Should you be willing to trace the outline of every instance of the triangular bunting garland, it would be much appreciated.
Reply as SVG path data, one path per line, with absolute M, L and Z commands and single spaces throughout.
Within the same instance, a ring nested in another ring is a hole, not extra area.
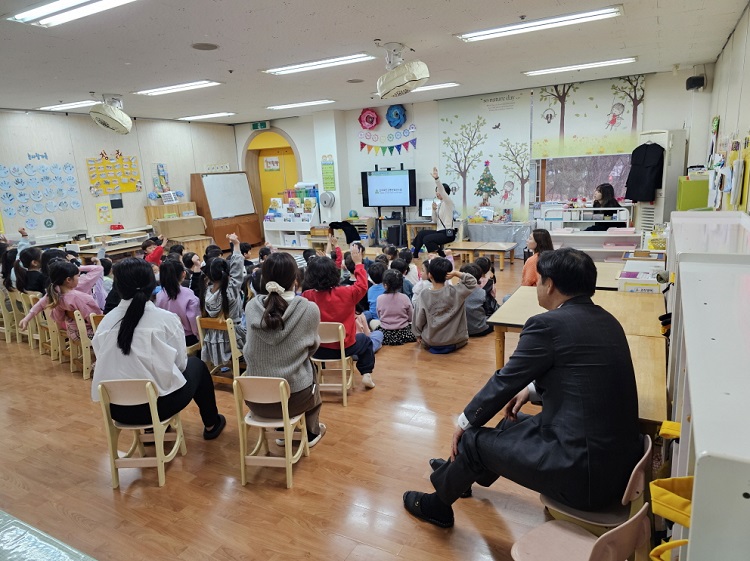
M 394 146 L 389 146 L 388 148 L 390 155 L 392 155 L 394 148 Z
M 402 144 L 402 145 L 407 152 L 408 152 L 409 146 L 409 142 L 406 142 Z
M 401 145 L 399 144 L 400 145 L 396 145 L 395 147 L 399 155 L 401 152 Z
M 373 147 L 374 146 L 368 145 L 367 146 L 367 150 L 368 154 L 370 153 Z
M 360 151 L 362 151 L 366 145 L 365 143 L 361 142 L 360 143 Z
M 375 145 L 371 145 L 361 141 L 359 143 L 361 152 L 366 146 L 367 150 L 368 155 L 374 150 L 374 155 L 381 155 L 385 156 L 386 154 L 393 155 L 395 149 L 400 156 L 402 150 L 409 151 L 410 146 L 416 150 L 416 144 L 417 138 L 414 139 L 410 139 L 402 143 L 388 146 Z
M 416 148 L 416 144 L 417 140 L 416 138 L 410 141 L 413 147 Z

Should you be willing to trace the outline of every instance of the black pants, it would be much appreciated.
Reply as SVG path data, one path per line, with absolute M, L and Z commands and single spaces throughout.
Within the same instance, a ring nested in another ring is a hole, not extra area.
M 198 407 L 204 426 L 212 428 L 218 421 L 218 412 L 212 379 L 206 366 L 198 357 L 189 357 L 186 368 L 183 374 L 186 380 L 185 385 L 171 393 L 163 396 L 159 396 L 157 400 L 157 408 L 160 420 L 165 420 L 185 409 L 192 399 Z M 150 424 L 152 420 L 148 404 L 125 406 L 111 404 L 110 409 L 111 415 L 114 420 L 127 424 Z
M 454 241 L 455 237 L 455 231 L 446 229 L 437 231 L 429 230 L 420 230 L 412 242 L 414 258 L 419 258 L 419 251 L 424 244 L 428 252 L 435 252 L 443 245 Z
M 357 356 L 356 365 L 361 375 L 373 372 L 375 361 L 372 339 L 363 333 L 357 333 L 355 343 L 345 349 L 345 353 L 346 357 L 355 355 Z M 340 350 L 319 347 L 313 356 L 317 359 L 324 359 L 335 360 L 340 358 Z

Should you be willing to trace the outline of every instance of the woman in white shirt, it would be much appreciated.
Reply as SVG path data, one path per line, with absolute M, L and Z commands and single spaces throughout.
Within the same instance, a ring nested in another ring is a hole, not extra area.
M 150 379 L 155 385 L 158 393 L 157 406 L 160 418 L 167 419 L 185 408 L 193 399 L 198 407 L 204 426 L 203 439 L 210 440 L 219 436 L 226 424 L 226 418 L 218 413 L 212 379 L 206 365 L 197 357 L 187 357 L 184 330 L 179 318 L 171 312 L 157 308 L 149 299 L 157 283 L 151 265 L 142 259 L 126 258 L 114 265 L 115 287 L 122 299 L 118 306 L 103 318 L 92 341 L 97 358 L 92 387 L 92 399 L 98 402 L 98 383 L 104 380 L 133 379 Z M 125 406 L 112 404 L 110 410 L 113 419 L 126 424 L 151 424 L 151 418 L 148 404 Z
M 449 196 L 451 188 L 446 184 L 440 182 L 437 168 L 433 168 L 432 175 L 436 184 L 435 194 L 441 203 L 432 203 L 432 219 L 436 224 L 436 230 L 422 230 L 417 234 L 412 242 L 414 259 L 418 258 L 420 249 L 424 245 L 429 253 L 437 253 L 443 258 L 442 245 L 455 241 L 455 232 L 454 217 L 455 205 Z

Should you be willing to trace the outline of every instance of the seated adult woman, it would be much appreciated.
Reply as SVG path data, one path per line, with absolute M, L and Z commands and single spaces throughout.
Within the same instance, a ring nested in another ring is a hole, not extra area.
M 613 186 L 607 182 L 599 185 L 595 188 L 593 208 L 605 208 L 614 209 L 622 207 L 616 199 Z M 617 210 L 608 210 L 600 211 L 594 210 L 594 214 L 600 214 L 610 220 L 610 221 L 598 222 L 585 229 L 588 231 L 605 231 L 610 228 L 623 227 L 627 226 L 627 222 L 617 221 L 611 221 L 612 220 L 617 218 Z
M 295 297 L 294 288 L 297 275 L 297 265 L 293 257 L 286 253 L 271 253 L 263 262 L 261 270 L 260 294 L 248 302 L 245 310 L 247 326 L 247 336 L 243 351 L 247 367 L 246 375 L 285 378 L 289 384 L 291 393 L 288 404 L 290 417 L 305 413 L 308 443 L 312 447 L 319 442 L 326 430 L 325 424 L 319 423 L 319 414 L 322 403 L 318 386 L 315 382 L 314 370 L 310 358 L 319 346 L 318 326 L 320 322 L 320 315 L 317 305 L 303 298 Z M 258 403 L 248 402 L 251 411 L 262 417 L 278 418 L 282 416 L 281 403 Z
M 226 424 L 226 418 L 218 413 L 212 379 L 205 364 L 197 357 L 187 357 L 184 330 L 179 318 L 173 313 L 157 308 L 149 299 L 157 283 L 151 265 L 143 259 L 125 258 L 114 265 L 115 287 L 122 299 L 118 306 L 103 318 L 92 341 L 97 358 L 92 387 L 92 400 L 99 401 L 98 386 L 102 380 L 135 379 L 147 379 L 153 381 L 158 393 L 157 406 L 160 419 L 167 419 L 182 410 L 193 400 L 198 407 L 204 426 L 203 439 L 210 440 L 219 436 Z M 148 404 L 125 406 L 112 404 L 110 410 L 113 419 L 126 424 L 151 424 L 151 417 Z
M 527 240 L 527 247 L 532 253 L 523 266 L 521 286 L 537 286 L 539 279 L 539 274 L 537 270 L 537 264 L 540 253 L 544 251 L 550 251 L 554 250 L 553 245 L 549 231 L 545 229 L 534 229 Z
M 432 175 L 436 183 L 435 194 L 440 203 L 433 202 L 432 209 L 432 219 L 436 224 L 436 230 L 421 230 L 412 241 L 414 259 L 418 258 L 420 249 L 424 245 L 429 253 L 437 252 L 441 257 L 445 257 L 440 246 L 455 241 L 455 226 L 453 218 L 455 206 L 449 195 L 451 191 L 448 185 L 440 182 L 437 168 L 433 168 Z

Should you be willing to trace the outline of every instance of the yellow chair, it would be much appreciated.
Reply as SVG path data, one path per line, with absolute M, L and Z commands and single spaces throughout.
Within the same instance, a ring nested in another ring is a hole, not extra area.
M 243 487 L 247 482 L 247 465 L 275 467 L 284 467 L 286 471 L 286 488 L 292 488 L 292 466 L 303 456 L 309 456 L 309 447 L 307 437 L 307 431 L 304 413 L 290 418 L 288 408 L 290 389 L 288 382 L 284 378 L 242 376 L 234 378 L 233 385 L 240 439 L 241 471 L 241 480 Z M 243 414 L 246 407 L 245 400 L 255 403 L 281 403 L 282 418 L 274 419 L 259 417 L 250 412 Z M 283 427 L 285 457 L 268 457 L 267 438 L 277 438 L 280 432 L 272 430 Z M 247 438 L 248 426 L 256 427 L 259 432 L 254 448 L 248 454 L 247 447 Z M 299 443 L 294 451 L 294 440 L 295 428 L 298 432 Z
M 45 354 L 45 350 L 49 350 L 50 346 L 49 339 L 49 334 L 44 317 L 40 314 L 36 314 L 29 324 L 30 343 L 37 340 L 40 354 Z M 41 294 L 37 293 L 20 293 L 20 297 L 22 302 L 25 313 L 27 316 L 31 309 L 41 298 Z
M 163 421 L 159 419 L 157 407 L 157 390 L 152 381 L 144 379 L 118 380 L 102 381 L 98 387 L 108 444 L 113 489 L 119 487 L 119 469 L 130 468 L 157 467 L 159 487 L 165 484 L 165 463 L 170 461 L 176 456 L 178 449 L 183 457 L 187 452 L 179 413 Z M 149 405 L 152 420 L 151 424 L 135 425 L 124 424 L 113 420 L 110 413 L 110 404 L 126 406 L 145 404 Z M 133 430 L 133 442 L 123 458 L 118 451 L 119 433 L 123 430 Z M 144 442 L 155 442 L 156 457 L 145 456 Z M 165 453 L 164 441 L 174 441 L 171 451 Z M 153 429 L 153 434 L 140 434 L 144 429 Z M 167 433 L 166 429 L 171 426 L 175 431 Z M 138 450 L 140 457 L 133 457 Z
M 0 292 L 0 309 L 2 320 L 2 327 L 0 327 L 0 333 L 4 334 L 6 343 L 11 343 L 13 337 L 16 333 L 16 329 L 15 316 L 11 307 L 14 305 L 9 296 L 7 291 L 3 288 Z
M 540 500 L 555 519 L 567 521 L 578 525 L 596 535 L 600 535 L 622 524 L 632 517 L 640 508 L 643 503 L 647 476 L 647 470 L 651 467 L 652 449 L 652 442 L 649 436 L 645 434 L 643 442 L 644 453 L 642 457 L 633 469 L 620 504 L 608 508 L 593 512 L 574 509 L 542 494 Z
M 212 378 L 214 382 L 224 384 L 232 384 L 234 377 L 240 376 L 239 360 L 242 355 L 240 350 L 237 345 L 236 336 L 233 322 L 230 318 L 228 319 L 197 317 L 197 325 L 199 333 L 199 341 L 204 341 L 205 330 L 210 329 L 227 332 L 227 337 L 230 343 L 231 355 L 231 360 L 223 364 L 215 365 L 207 363 Z M 231 376 L 220 376 L 222 368 L 231 364 Z
M 50 357 L 53 362 L 58 361 L 62 364 L 63 356 L 63 352 L 67 341 L 65 332 L 61 333 L 59 327 L 47 309 L 43 309 L 39 314 L 42 318 L 45 325 L 49 333 Z
M 310 358 L 316 369 L 316 378 L 321 390 L 336 390 L 342 393 L 343 406 L 347 407 L 348 390 L 353 387 L 354 363 L 352 357 L 345 356 L 345 330 L 343 324 L 336 322 L 321 322 L 318 329 L 321 344 L 326 343 L 338 343 L 340 348 L 340 359 L 322 359 Z M 340 372 L 340 379 L 335 382 L 325 382 L 324 377 L 338 376 Z M 340 368 L 329 368 L 330 363 L 340 363 Z
M 15 327 L 15 333 L 17 342 L 22 343 L 24 336 L 27 340 L 31 345 L 28 327 L 23 331 L 20 327 L 20 322 L 25 316 L 23 305 L 19 291 L 14 289 L 8 293 L 11 304 Z
M 90 313 L 89 316 L 90 324 L 95 334 L 99 324 L 104 317 L 104 314 L 100 314 Z
M 523 536 L 512 546 L 511 554 L 513 561 L 622 561 L 635 554 L 635 561 L 648 561 L 651 531 L 648 515 L 649 503 L 645 503 L 635 515 L 623 524 L 598 537 L 569 522 L 556 520 L 547 522 L 535 528 Z
M 79 341 L 70 341 L 71 361 L 71 372 L 73 372 L 76 363 L 80 363 L 83 374 L 83 379 L 86 380 L 91 377 L 92 361 L 92 349 L 91 340 L 88 335 L 87 330 L 87 326 L 80 311 L 74 309 L 74 316 L 79 335 Z M 73 356 L 74 349 L 77 354 Z

